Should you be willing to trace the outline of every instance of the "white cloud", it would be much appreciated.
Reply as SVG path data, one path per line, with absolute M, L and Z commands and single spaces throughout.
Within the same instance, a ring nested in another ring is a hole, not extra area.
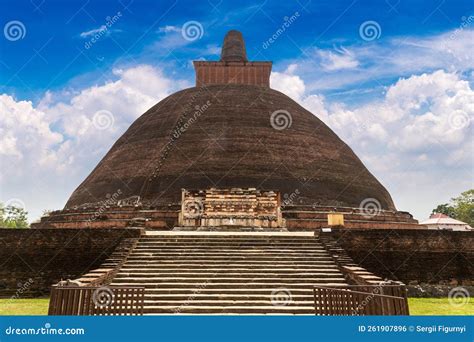
M 474 29 L 465 29 L 457 31 L 452 31 L 432 36 L 422 37 L 402 37 L 368 43 L 357 42 L 351 45 L 347 45 L 343 48 L 308 48 L 306 55 L 295 60 L 286 61 L 290 64 L 298 64 L 299 75 L 304 75 L 307 90 L 314 91 L 330 91 L 355 87 L 359 88 L 362 83 L 367 82 L 386 83 L 386 79 L 395 79 L 401 76 L 407 77 L 424 72 L 432 72 L 439 69 L 443 69 L 451 72 L 462 71 L 469 75 L 473 71 L 474 61 Z
M 174 26 L 172 25 L 167 25 L 163 27 L 160 27 L 158 30 L 159 33 L 180 32 L 181 32 L 181 27 Z
M 80 37 L 82 38 L 86 38 L 90 36 L 92 36 L 98 33 L 100 33 L 107 30 L 107 29 L 106 25 L 102 25 L 98 28 L 94 29 L 80 33 Z
M 62 135 L 51 130 L 45 119 L 45 113 L 34 108 L 30 101 L 17 101 L 11 96 L 4 94 L 0 96 L 0 120 L 1 124 L 0 129 L 0 155 L 4 163 L 4 158 L 8 159 L 8 163 L 27 158 L 30 152 L 34 152 L 39 161 L 48 154 L 55 145 L 62 142 Z M 2 170 L 3 175 L 8 171 L 8 167 Z M 13 167 L 22 166 L 20 165 L 14 165 Z
M 436 204 L 444 202 L 472 186 L 473 157 L 472 123 L 474 112 L 474 93 L 465 77 L 472 77 L 472 57 L 468 52 L 474 49 L 473 31 L 462 30 L 453 37 L 451 32 L 433 37 L 392 40 L 385 46 L 374 43 L 327 51 L 313 50 L 316 61 L 302 60 L 292 62 L 285 71 L 271 73 L 271 85 L 299 102 L 330 126 L 356 153 L 390 191 L 399 209 L 411 212 L 423 219 Z M 37 106 L 6 95 L 0 96 L 0 161 L 2 169 L 0 201 L 18 197 L 25 202 L 33 218 L 39 217 L 42 209 L 61 208 L 72 191 L 91 170 L 119 136 L 140 114 L 167 95 L 189 84 L 173 80 L 165 76 L 161 70 L 146 64 L 131 68 L 114 70 L 109 81 L 77 91 L 47 92 Z M 350 91 L 364 92 L 369 90 L 360 87 L 360 83 L 371 79 L 397 75 L 407 75 L 385 88 L 384 95 L 357 105 L 338 102 L 322 95 L 321 90 L 349 87 Z M 187 44 L 176 28 L 165 28 L 161 31 L 166 33 L 155 47 L 166 54 L 170 49 Z M 113 124 L 108 130 L 97 130 L 93 124 L 94 114 L 102 109 L 113 114 Z
M 302 99 L 301 98 L 305 92 L 305 85 L 302 79 L 298 76 L 293 74 L 296 70 L 297 66 L 296 64 L 291 64 L 283 73 L 275 72 L 271 72 L 270 83 L 272 88 L 280 91 L 284 93 L 292 98 L 297 101 Z
M 187 86 L 187 82 L 167 78 L 161 70 L 148 65 L 141 65 L 131 68 L 114 70 L 110 78 L 116 78 L 104 84 L 92 86 L 70 96 L 69 101 L 55 102 L 55 93 L 47 92 L 36 108 L 31 102 L 19 101 L 8 95 L 0 95 L 0 162 L 2 169 L 0 200 L 6 201 L 10 198 L 20 198 L 25 202 L 31 218 L 39 217 L 42 209 L 61 208 L 72 191 L 87 175 L 111 146 L 136 118 L 167 95 Z M 94 114 L 100 110 L 110 112 L 113 116 L 113 125 L 106 129 L 98 129 L 93 123 Z
M 467 81 L 461 79 L 458 74 L 439 70 L 432 73 L 412 76 L 398 81 L 388 88 L 385 98 L 352 108 L 339 103 L 326 103 L 326 99 L 320 95 L 301 96 L 300 103 L 330 126 L 339 136 L 351 146 L 372 172 L 386 185 L 401 209 L 411 211 L 420 218 L 424 218 L 435 205 L 447 200 L 472 186 L 473 148 L 472 123 L 474 119 L 474 92 Z
M 354 53 L 344 48 L 335 48 L 334 51 L 319 50 L 317 52 L 321 60 L 320 64 L 325 70 L 329 71 L 333 71 L 345 69 L 352 69 L 358 67 L 359 63 L 355 57 Z

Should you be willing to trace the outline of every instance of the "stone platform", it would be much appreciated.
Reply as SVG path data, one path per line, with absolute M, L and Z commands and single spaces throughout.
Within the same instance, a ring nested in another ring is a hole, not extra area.
M 63 228 L 122 228 L 138 226 L 149 229 L 170 230 L 179 225 L 179 215 L 182 207 L 177 204 L 162 207 L 126 206 L 87 207 L 83 208 L 52 211 L 49 215 L 42 217 L 40 222 L 32 224 L 32 228 L 52 227 Z M 374 215 L 368 215 L 358 208 L 319 206 L 282 206 L 281 213 L 284 227 L 291 231 L 313 231 L 328 225 L 327 217 L 329 213 L 335 212 L 343 214 L 346 228 L 389 229 L 422 229 L 426 227 L 420 225 L 409 213 L 397 211 L 381 210 Z

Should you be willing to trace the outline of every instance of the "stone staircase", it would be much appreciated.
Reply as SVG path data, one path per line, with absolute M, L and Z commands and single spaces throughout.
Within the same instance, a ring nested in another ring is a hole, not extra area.
M 312 285 L 343 285 L 347 283 L 330 255 L 316 238 L 309 233 L 291 233 L 285 232 L 273 233 L 261 232 L 257 233 L 235 232 L 149 232 L 140 239 L 112 281 L 112 286 L 144 286 L 146 289 L 144 314 L 314 314 Z

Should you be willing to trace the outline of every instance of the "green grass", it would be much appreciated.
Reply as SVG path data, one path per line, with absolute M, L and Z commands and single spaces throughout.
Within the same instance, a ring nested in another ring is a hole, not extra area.
M 448 298 L 409 298 L 409 309 L 411 315 L 474 315 L 474 298 L 471 298 L 470 301 L 462 305 L 462 302 L 456 303 L 460 305 L 451 305 Z
M 47 315 L 49 302 L 49 298 L 37 298 L 33 299 L 0 299 L 0 315 Z
M 448 298 L 409 298 L 410 315 L 474 315 L 474 299 L 471 299 L 467 304 L 460 306 L 454 306 L 449 303 Z M 0 315 L 46 315 L 48 310 L 49 298 L 40 298 L 38 299 L 0 299 Z

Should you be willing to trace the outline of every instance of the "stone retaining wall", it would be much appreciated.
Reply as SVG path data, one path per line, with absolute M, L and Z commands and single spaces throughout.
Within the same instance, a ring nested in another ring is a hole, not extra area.
M 128 237 L 140 237 L 141 229 L 103 229 L 99 228 L 91 229 L 63 229 L 59 228 L 41 229 L 10 229 L 0 228 L 0 297 L 21 297 L 46 295 L 49 291 L 50 286 L 62 279 L 74 279 L 91 269 L 99 266 L 114 250 L 117 245 L 124 239 Z
M 411 229 L 401 230 L 375 229 L 336 229 L 331 234 L 354 261 L 379 276 L 401 281 L 410 285 L 415 285 L 419 283 L 442 284 L 453 286 L 462 285 L 474 285 L 474 232 L 465 232 Z

